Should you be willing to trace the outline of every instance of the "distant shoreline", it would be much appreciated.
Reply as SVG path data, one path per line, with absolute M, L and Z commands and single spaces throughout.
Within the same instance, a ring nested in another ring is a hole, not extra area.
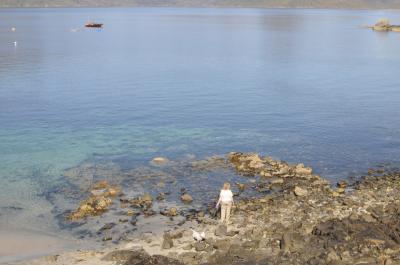
M 400 6 L 388 7 L 340 7 L 318 6 L 252 6 L 222 5 L 89 5 L 85 6 L 71 5 L 45 5 L 31 6 L 27 5 L 21 6 L 1 6 L 0 4 L 0 9 L 51 9 L 72 8 L 70 9 L 79 8 L 181 8 L 216 9 L 275 9 L 280 10 L 278 9 L 311 10 L 364 10 L 369 11 L 373 10 L 386 11 L 400 11 Z

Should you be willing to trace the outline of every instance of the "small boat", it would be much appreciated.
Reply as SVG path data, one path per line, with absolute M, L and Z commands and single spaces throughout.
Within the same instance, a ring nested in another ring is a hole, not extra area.
M 99 23 L 89 22 L 90 23 L 86 23 L 85 26 L 85 27 L 96 28 L 102 28 L 103 24 Z

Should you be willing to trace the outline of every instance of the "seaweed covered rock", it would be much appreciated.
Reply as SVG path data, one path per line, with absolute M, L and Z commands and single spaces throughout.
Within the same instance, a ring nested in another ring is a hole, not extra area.
M 232 164 L 238 172 L 243 173 L 241 174 L 252 176 L 256 174 L 259 174 L 264 166 L 264 163 L 258 154 L 252 153 L 247 153 L 233 152 L 228 155 L 228 159 Z
M 269 157 L 261 157 L 257 154 L 251 153 L 232 152 L 228 154 L 228 160 L 238 173 L 247 176 L 252 176 L 259 175 L 266 178 L 275 177 L 295 177 L 308 178 L 312 177 L 312 168 L 304 166 L 304 164 L 290 165 L 287 162 L 275 160 Z
M 120 187 L 110 185 L 107 181 L 101 181 L 94 184 L 91 191 L 91 195 L 86 199 L 82 201 L 77 209 L 67 216 L 67 219 L 74 221 L 87 217 L 92 216 L 97 216 L 102 214 L 107 211 L 109 207 L 112 203 L 114 197 L 120 193 Z
M 76 220 L 90 216 L 95 216 L 100 215 L 108 210 L 109 205 L 111 205 L 113 200 L 104 196 L 90 196 L 89 198 L 80 203 L 80 206 L 68 216 L 69 221 L 70 220 Z

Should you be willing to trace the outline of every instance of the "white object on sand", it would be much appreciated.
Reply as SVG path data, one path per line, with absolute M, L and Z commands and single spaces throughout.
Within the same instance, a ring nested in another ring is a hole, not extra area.
M 192 235 L 195 240 L 197 241 L 201 241 L 205 239 L 205 232 L 202 232 L 200 233 L 192 229 L 191 229 L 193 233 Z
M 17 28 L 13 27 L 12 26 L 11 31 L 15 32 L 17 30 L 15 29 Z
M 18 43 L 17 41 L 14 41 L 14 45 L 15 47 L 19 44 Z

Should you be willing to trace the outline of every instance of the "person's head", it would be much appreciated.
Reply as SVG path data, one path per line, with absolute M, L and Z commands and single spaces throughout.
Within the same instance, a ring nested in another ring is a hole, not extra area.
M 223 186 L 223 190 L 229 190 L 230 188 L 230 183 L 226 182 L 225 182 Z

